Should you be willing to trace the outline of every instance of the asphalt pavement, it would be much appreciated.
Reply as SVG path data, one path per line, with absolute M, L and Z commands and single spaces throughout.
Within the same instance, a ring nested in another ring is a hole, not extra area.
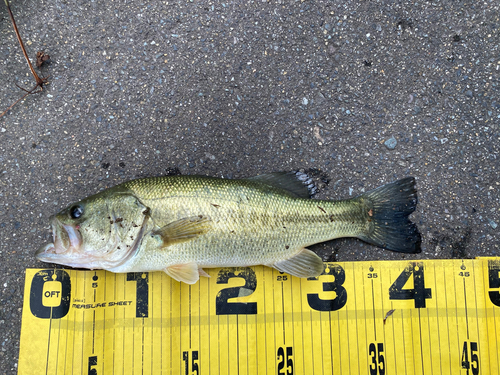
M 32 62 L 38 50 L 51 56 L 39 75 L 49 77 L 43 92 L 29 96 L 0 119 L 0 340 L 0 373 L 15 373 L 17 365 L 25 268 L 47 266 L 35 260 L 33 253 L 48 240 L 48 217 L 70 203 L 118 183 L 138 177 L 163 175 L 177 168 L 181 173 L 237 178 L 284 170 L 318 169 L 330 179 L 318 198 L 339 199 L 351 197 L 399 178 L 416 176 L 420 202 L 412 217 L 423 237 L 421 255 L 401 254 L 379 249 L 355 239 L 341 239 L 312 247 L 326 260 L 345 261 L 400 259 L 460 258 L 500 255 L 500 181 L 498 177 L 500 160 L 500 3 L 496 1 L 308 1 L 138 1 L 12 0 L 12 9 Z M 2 1 L 0 5 L 0 113 L 24 94 L 17 86 L 31 88 L 34 84 Z

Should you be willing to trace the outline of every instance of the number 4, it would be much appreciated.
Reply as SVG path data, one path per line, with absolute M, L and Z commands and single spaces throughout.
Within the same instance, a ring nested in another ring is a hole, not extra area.
M 422 261 L 417 263 L 410 263 L 391 286 L 389 289 L 389 298 L 393 300 L 400 300 L 413 299 L 415 303 L 415 308 L 426 308 L 426 299 L 432 298 L 431 288 L 425 288 L 424 277 L 424 269 Z M 409 279 L 411 275 L 413 275 L 414 289 L 403 289 L 403 288 Z

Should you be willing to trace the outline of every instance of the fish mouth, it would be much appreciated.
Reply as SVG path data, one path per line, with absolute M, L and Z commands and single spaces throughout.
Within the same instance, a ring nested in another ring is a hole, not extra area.
M 79 226 L 66 225 L 62 223 L 55 217 L 51 218 L 53 242 L 44 245 L 36 251 L 35 256 L 37 260 L 48 263 L 53 263 L 76 268 L 99 269 L 113 269 L 121 266 L 136 255 L 148 227 L 148 222 L 149 216 L 145 215 L 144 220 L 134 242 L 129 247 L 122 246 L 122 250 L 118 251 L 120 239 L 119 235 L 116 231 L 111 238 L 111 244 L 106 245 L 104 249 L 85 249 L 81 235 L 79 230 Z
M 63 224 L 55 217 L 51 217 L 51 225 L 53 240 L 53 242 L 44 245 L 37 250 L 35 254 L 36 259 L 45 262 L 56 263 L 60 263 L 64 260 L 67 260 L 69 255 L 70 256 L 77 253 L 82 243 L 82 239 L 78 229 L 72 226 Z

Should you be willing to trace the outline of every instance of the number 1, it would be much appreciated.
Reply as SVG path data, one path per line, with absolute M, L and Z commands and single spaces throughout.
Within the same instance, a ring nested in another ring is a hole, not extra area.
M 148 318 L 149 287 L 148 286 L 149 276 L 148 272 L 131 272 L 127 274 L 127 281 L 136 281 L 136 317 L 141 318 Z

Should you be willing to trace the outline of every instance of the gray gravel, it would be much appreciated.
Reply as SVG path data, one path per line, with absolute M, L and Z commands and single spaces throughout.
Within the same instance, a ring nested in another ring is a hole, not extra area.
M 48 217 L 69 203 L 120 182 L 137 177 L 163 175 L 167 169 L 177 168 L 183 173 L 237 178 L 274 171 L 316 167 L 329 175 L 330 183 L 319 197 L 336 199 L 353 196 L 398 178 L 417 176 L 420 202 L 413 217 L 423 235 L 423 253 L 413 256 L 381 250 L 352 239 L 342 239 L 313 247 L 326 259 L 339 261 L 499 256 L 500 204 L 499 199 L 500 47 L 500 6 L 497 0 L 424 2 L 362 1 L 183 1 L 177 2 L 12 0 L 12 7 L 31 58 L 40 49 L 51 55 L 52 63 L 42 70 L 42 76 L 50 75 L 50 83 L 41 94 L 31 96 L 0 120 L 0 247 L 2 279 L 0 286 L 0 373 L 14 373 L 17 365 L 25 267 L 43 267 L 32 255 L 48 236 Z M 23 94 L 14 84 L 30 88 L 33 84 L 2 2 L 0 8 L 0 113 Z

